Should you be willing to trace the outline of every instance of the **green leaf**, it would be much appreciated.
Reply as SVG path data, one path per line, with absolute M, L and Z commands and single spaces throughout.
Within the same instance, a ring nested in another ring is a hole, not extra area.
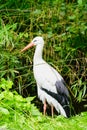
M 82 5 L 82 0 L 78 0 L 78 4 L 81 5 Z
M 3 88 L 4 90 L 8 90 L 12 88 L 13 82 L 9 80 L 6 81 L 4 78 L 1 79 L 0 88 Z
M 74 20 L 76 17 L 76 15 L 74 15 L 67 17 L 71 20 Z
M 0 108 L 0 112 L 3 114 L 8 115 L 9 113 L 8 109 L 1 107 Z
M 34 100 L 35 99 L 35 95 L 34 97 L 27 97 L 26 100 L 28 102 L 30 102 Z
M 40 15 L 41 14 L 41 10 L 37 9 L 33 12 L 33 13 L 37 15 Z
M 82 96 L 84 97 L 86 93 L 87 89 L 86 83 L 85 82 L 83 89 L 83 95 Z
M 28 33 L 24 33 L 24 37 L 28 38 Z

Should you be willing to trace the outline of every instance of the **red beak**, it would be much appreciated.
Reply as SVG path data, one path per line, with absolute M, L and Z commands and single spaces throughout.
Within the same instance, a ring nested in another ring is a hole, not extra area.
M 32 42 L 29 44 L 20 51 L 23 52 L 27 50 L 33 46 L 34 46 L 34 43 Z

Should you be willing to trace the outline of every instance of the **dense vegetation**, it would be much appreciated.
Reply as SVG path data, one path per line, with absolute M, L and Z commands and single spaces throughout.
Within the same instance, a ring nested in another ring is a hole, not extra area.
M 45 117 L 41 114 L 35 106 L 34 104 L 31 104 L 31 102 L 33 99 L 32 97 L 24 98 L 17 93 L 16 91 L 12 91 L 11 93 L 10 89 L 12 88 L 12 81 L 7 81 L 4 79 L 2 79 L 0 85 L 0 126 L 1 126 L 0 129 L 3 130 L 50 130 L 48 129 L 55 130 L 57 129 L 62 130 L 69 130 L 67 129 L 75 130 L 73 129 L 82 130 L 87 130 L 87 112 L 83 113 L 74 117 L 68 118 L 70 119 L 65 119 L 64 117 L 60 116 L 56 116 L 53 118 L 47 116 Z M 2 90 L 3 88 L 3 91 L 1 91 Z
M 53 124 L 51 130 L 58 128 L 62 129 L 65 128 L 66 130 L 72 127 L 72 129 L 78 128 L 79 129 L 86 128 L 87 112 L 72 118 L 68 121 L 70 125 L 67 124 L 67 119 L 65 119 L 60 116 L 54 119 L 50 119 L 50 117 L 43 117 L 37 109 L 34 104 L 30 102 L 34 99 L 30 97 L 36 95 L 36 84 L 33 76 L 32 67 L 32 60 L 34 52 L 32 49 L 22 54 L 20 52 L 21 49 L 30 42 L 32 38 L 38 35 L 43 36 L 45 41 L 44 54 L 44 59 L 50 64 L 58 70 L 64 78 L 66 82 L 72 99 L 72 103 L 74 108 L 75 113 L 79 113 L 79 112 L 87 110 L 87 2 L 84 0 L 56 0 L 52 1 L 40 0 L 33 1 L 29 0 L 20 0 L 22 1 L 8 0 L 9 1 L 3 0 L 5 1 L 0 1 L 0 22 L 1 20 L 0 29 L 0 120 L 1 118 L 0 124 L 7 128 L 12 130 L 17 129 L 21 130 L 22 129 L 41 129 L 41 127 L 44 129 L 50 129 L 50 124 L 54 123 Z M 40 110 L 39 100 L 38 103 L 36 98 L 34 102 Z M 85 123 L 83 126 L 81 122 Z M 22 98 L 26 96 L 28 98 Z M 48 120 L 49 124 L 46 124 Z M 75 126 L 72 126 L 74 122 Z M 12 128 L 10 128 L 10 124 Z M 22 96 L 18 95 L 21 94 Z M 57 126 L 53 125 L 56 124 Z

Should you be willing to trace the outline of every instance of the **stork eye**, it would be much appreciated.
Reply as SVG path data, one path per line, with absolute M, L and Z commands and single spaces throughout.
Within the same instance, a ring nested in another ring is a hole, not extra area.
M 34 40 L 34 42 L 37 42 L 37 40 Z

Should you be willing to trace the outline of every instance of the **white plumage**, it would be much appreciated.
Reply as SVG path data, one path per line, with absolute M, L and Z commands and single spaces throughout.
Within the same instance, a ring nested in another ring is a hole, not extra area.
M 36 48 L 33 61 L 33 69 L 34 75 L 37 85 L 38 96 L 43 103 L 44 105 L 44 115 L 46 112 L 46 102 L 51 105 L 52 111 L 52 117 L 53 115 L 53 105 L 58 112 L 59 113 L 65 117 L 69 116 L 70 112 L 69 107 L 69 94 L 64 82 L 63 78 L 62 77 L 56 70 L 43 60 L 42 55 L 43 48 L 44 44 L 44 41 L 42 37 L 35 37 L 30 44 L 27 45 L 21 52 L 25 51 L 26 50 L 32 46 L 36 45 Z

